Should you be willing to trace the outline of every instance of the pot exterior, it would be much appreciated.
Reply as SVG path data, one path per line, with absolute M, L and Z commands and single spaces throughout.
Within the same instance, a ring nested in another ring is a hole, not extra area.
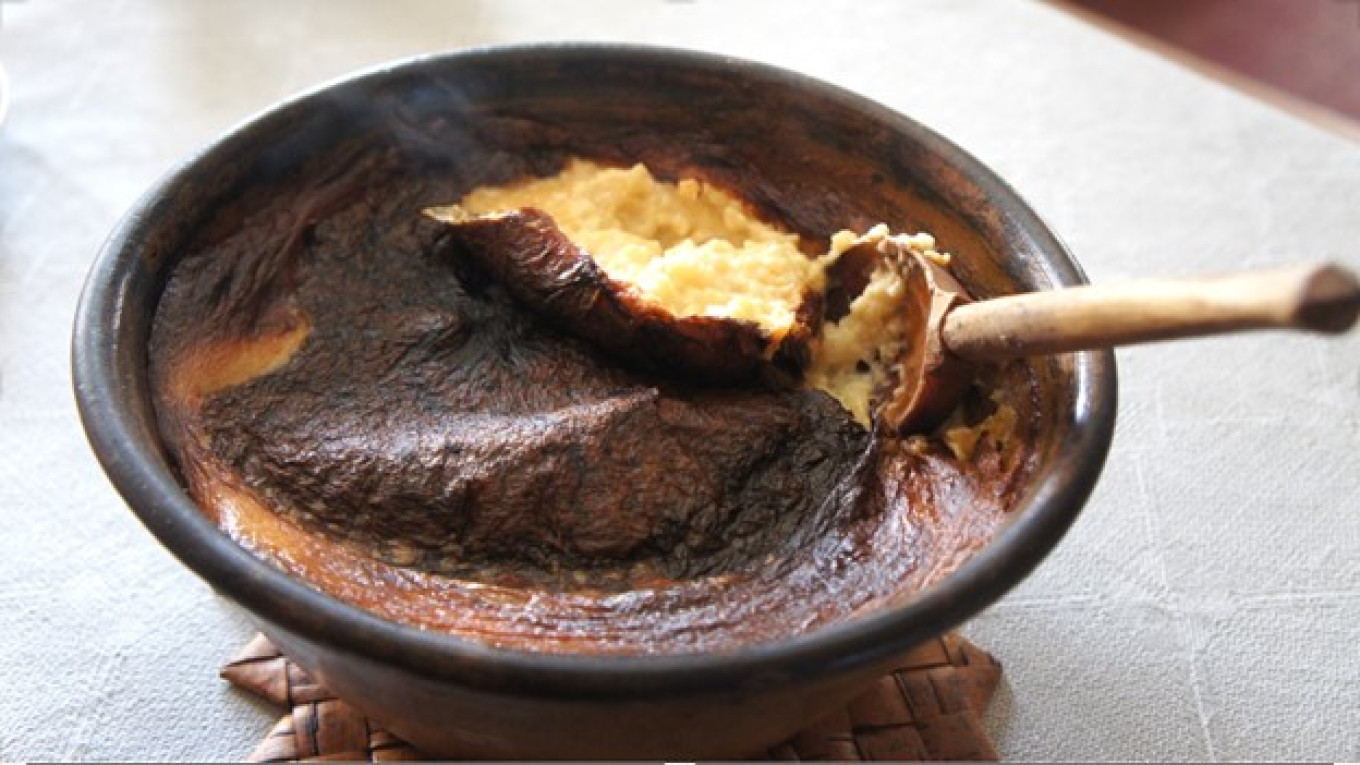
M 812 682 L 772 689 L 744 689 L 735 684 L 730 689 L 694 694 L 637 699 L 535 697 L 530 688 L 525 692 L 498 693 L 415 672 L 334 649 L 271 624 L 261 623 L 261 629 L 283 652 L 338 697 L 430 756 L 449 759 L 524 760 L 720 760 L 762 755 L 769 746 L 784 741 L 809 724 L 846 705 L 892 665 L 873 667 Z

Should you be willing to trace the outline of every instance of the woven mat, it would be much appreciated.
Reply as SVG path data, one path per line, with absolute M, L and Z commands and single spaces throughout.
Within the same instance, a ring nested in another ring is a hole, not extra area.
M 996 659 L 953 633 L 919 646 L 894 670 L 844 708 L 767 751 L 766 758 L 775 760 L 892 761 L 962 761 L 997 760 L 996 750 L 979 721 L 1002 674 Z M 340 761 L 380 762 L 424 759 L 413 747 L 377 726 L 316 683 L 262 635 L 255 637 L 220 673 L 230 683 L 291 711 L 282 717 L 249 757 L 249 762 Z

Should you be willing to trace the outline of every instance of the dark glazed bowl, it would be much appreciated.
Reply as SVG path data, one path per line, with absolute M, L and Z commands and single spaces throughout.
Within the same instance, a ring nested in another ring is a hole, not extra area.
M 909 119 L 834 86 L 759 64 L 682 51 L 621 46 L 541 45 L 466 51 L 411 60 L 332 83 L 258 116 L 191 158 L 144 196 L 115 230 L 92 268 L 76 320 L 73 353 L 76 397 L 89 440 L 113 483 L 151 532 L 197 574 L 245 608 L 282 649 L 337 694 L 428 752 L 450 757 L 694 759 L 737 756 L 760 750 L 849 699 L 919 642 L 953 627 L 993 602 L 1034 568 L 1068 529 L 1098 478 L 1112 435 L 1116 387 L 1112 353 L 1055 356 L 1038 364 L 1044 402 L 1038 462 L 1014 514 L 990 545 L 942 582 L 888 609 L 773 642 L 717 654 L 623 657 L 539 654 L 498 649 L 389 622 L 321 594 L 253 556 L 210 523 L 186 495 L 159 437 L 147 376 L 147 347 L 154 312 L 170 271 L 199 239 L 238 222 L 237 199 L 317 170 L 311 159 L 344 144 L 392 146 L 453 168 L 472 161 L 478 139 L 510 148 L 547 143 L 569 150 L 582 140 L 595 152 L 672 168 L 687 164 L 740 187 L 758 204 L 811 236 L 882 220 L 932 231 L 956 257 L 963 280 L 981 294 L 1053 288 L 1085 282 L 1078 265 L 1033 211 L 991 171 L 950 143 Z

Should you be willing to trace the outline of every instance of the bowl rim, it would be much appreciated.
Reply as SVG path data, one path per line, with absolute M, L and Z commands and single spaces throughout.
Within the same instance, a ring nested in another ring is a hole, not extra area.
M 655 65 L 740 69 L 772 82 L 811 90 L 906 133 L 966 175 L 990 199 L 1006 199 L 1008 213 L 1045 254 L 1043 267 L 1056 285 L 1082 284 L 1087 278 L 1062 242 L 1014 189 L 969 153 L 913 119 L 836 85 L 780 67 L 725 55 L 652 45 L 571 42 L 485 46 L 409 57 L 335 78 L 247 118 L 187 158 L 158 180 L 119 221 L 92 264 L 76 311 L 71 351 L 73 385 L 80 419 L 95 454 L 115 488 L 152 534 L 191 570 L 267 624 L 338 651 L 415 673 L 493 692 L 509 690 L 542 698 L 641 698 L 773 686 L 862 669 L 880 663 L 978 613 L 1023 579 L 1058 542 L 1081 510 L 1102 469 L 1113 436 L 1117 386 L 1113 353 L 1107 350 L 1073 355 L 1075 394 L 1062 451 L 1071 455 L 1035 484 L 994 539 L 949 576 L 893 607 L 778 640 L 709 653 L 650 655 L 542 653 L 498 646 L 389 621 L 311 588 L 249 552 L 208 520 L 191 500 L 158 450 L 156 433 L 138 427 L 129 402 L 137 397 L 136 371 L 119 349 L 127 319 L 125 301 L 137 270 L 139 246 L 156 226 L 157 212 L 207 157 L 248 139 L 270 121 L 307 107 L 338 90 L 407 75 L 426 67 L 539 55 L 549 58 L 631 57 Z

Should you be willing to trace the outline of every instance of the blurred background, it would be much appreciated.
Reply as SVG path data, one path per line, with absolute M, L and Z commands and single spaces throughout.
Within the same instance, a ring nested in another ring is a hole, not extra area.
M 1058 0 L 1058 5 L 1175 60 L 1304 117 L 1360 138 L 1360 0 Z

